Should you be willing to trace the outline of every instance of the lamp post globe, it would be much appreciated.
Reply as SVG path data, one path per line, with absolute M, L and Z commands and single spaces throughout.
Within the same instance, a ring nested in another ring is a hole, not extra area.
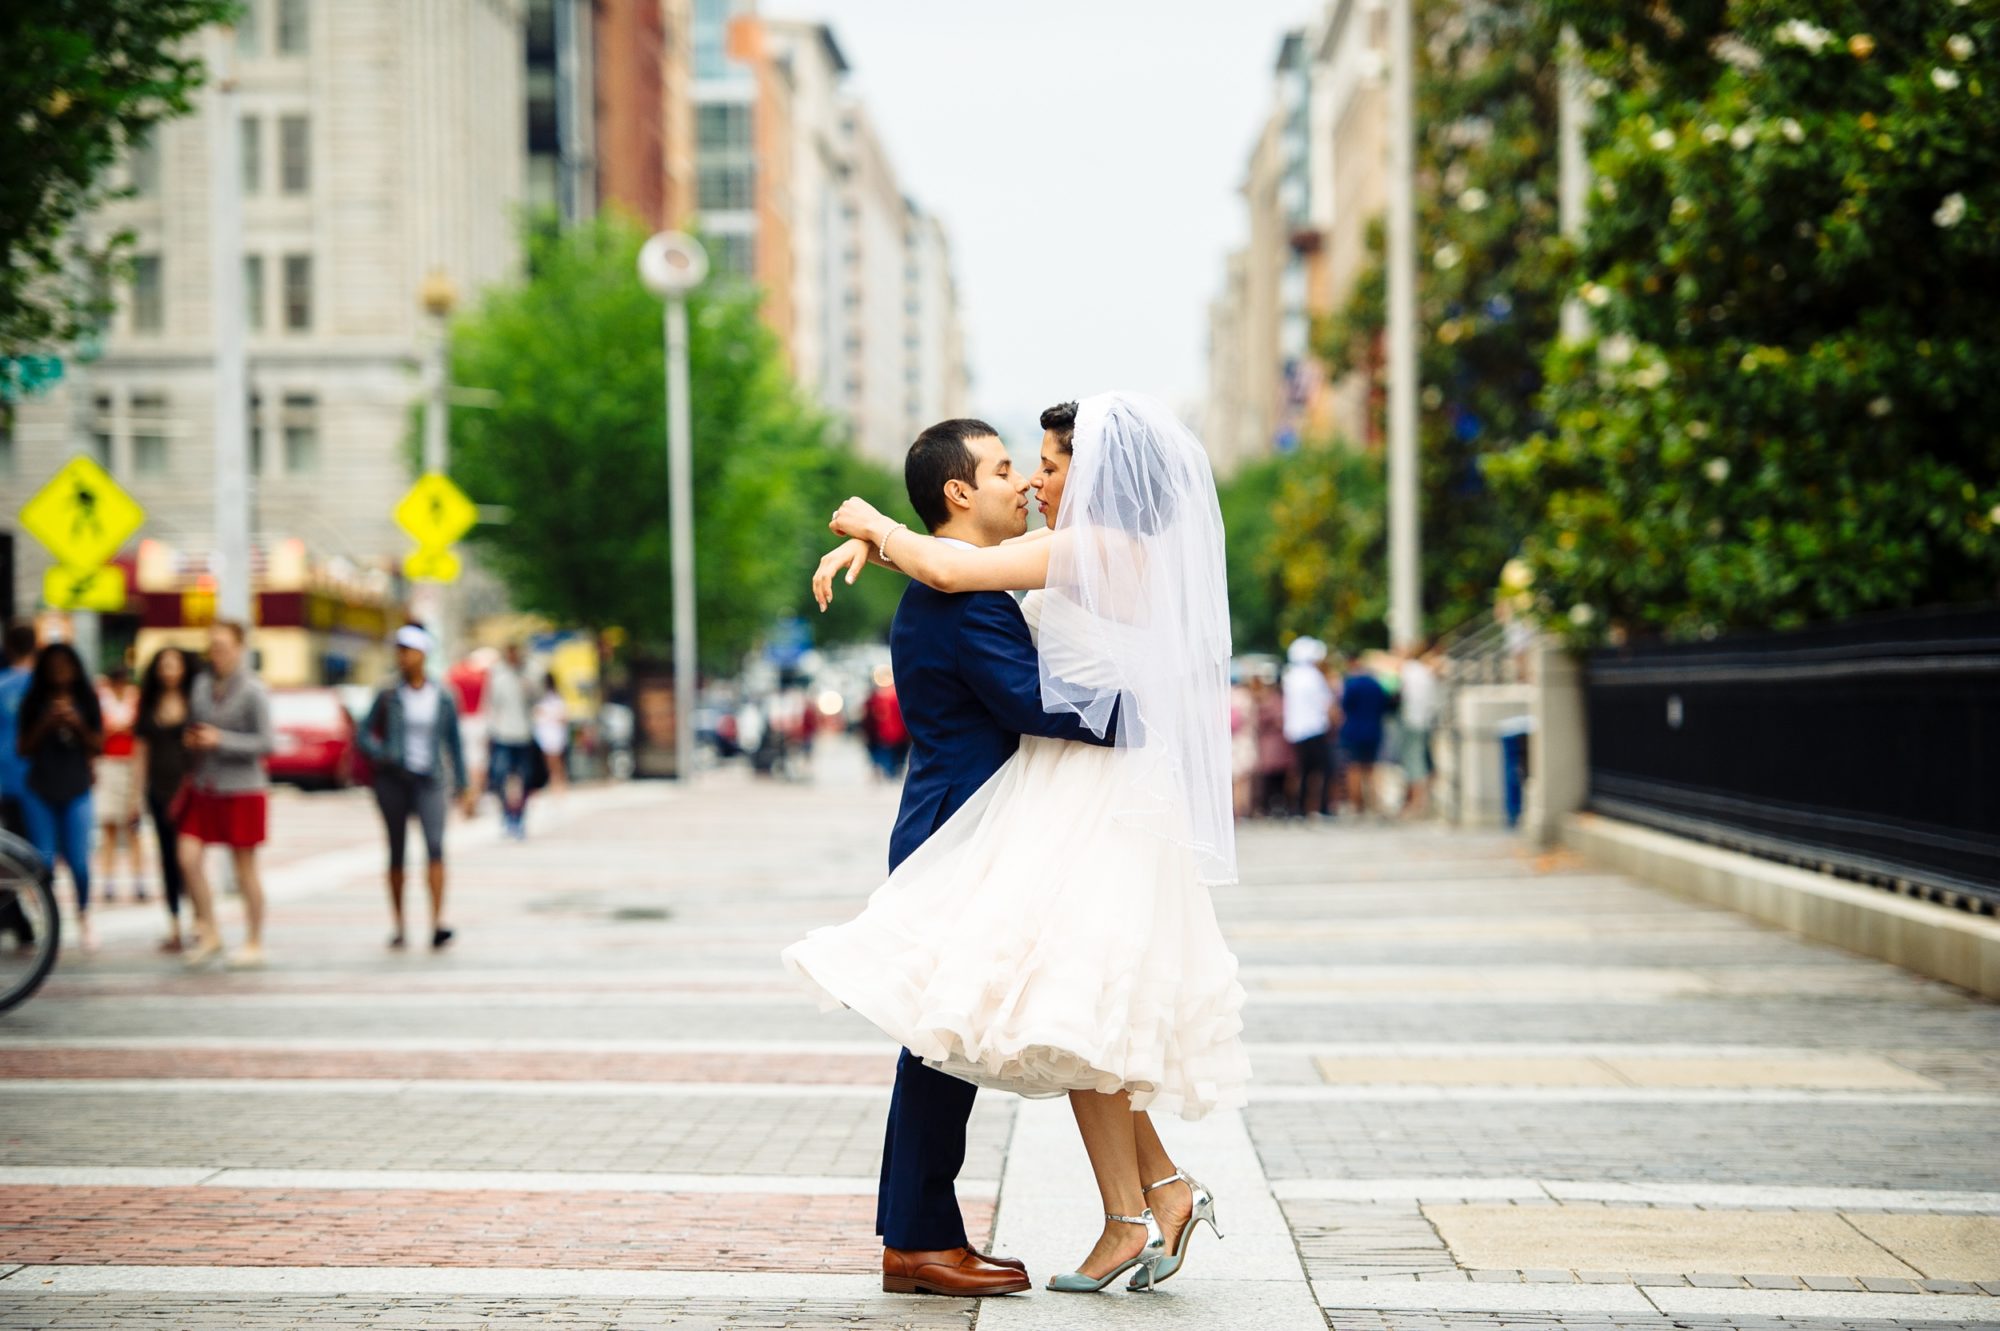
M 442 319 L 450 315 L 456 303 L 456 289 L 449 276 L 442 269 L 433 269 L 422 282 L 419 293 L 422 306 L 432 317 Z
M 642 282 L 652 294 L 663 299 L 684 295 L 703 281 L 708 273 L 708 260 L 703 246 L 692 236 L 679 232 L 660 232 L 649 238 L 642 247 L 638 259 L 638 270 Z

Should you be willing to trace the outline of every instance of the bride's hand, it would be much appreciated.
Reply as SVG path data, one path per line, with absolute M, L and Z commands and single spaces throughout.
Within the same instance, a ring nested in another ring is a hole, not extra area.
M 820 610 L 824 612 L 830 604 L 833 596 L 833 580 L 836 574 L 845 569 L 845 582 L 851 586 L 869 561 L 870 545 L 865 539 L 850 539 L 823 557 L 812 580 L 814 594 Z
M 875 507 L 858 497 L 850 497 L 836 511 L 829 525 L 836 534 L 859 539 L 871 543 L 878 541 L 884 530 L 891 525 Z

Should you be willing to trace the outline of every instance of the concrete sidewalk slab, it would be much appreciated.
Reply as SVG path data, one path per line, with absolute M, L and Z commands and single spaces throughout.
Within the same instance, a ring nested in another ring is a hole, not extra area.
M 1610 1206 L 1527 1207 L 1479 1204 L 1426 1204 L 1423 1209 L 1461 1267 L 1473 1270 L 1568 1270 L 1742 1274 L 1748 1272 L 1836 1274 L 1857 1277 L 1913 1277 L 1922 1273 L 1852 1227 L 1837 1214 L 1752 1212 Z

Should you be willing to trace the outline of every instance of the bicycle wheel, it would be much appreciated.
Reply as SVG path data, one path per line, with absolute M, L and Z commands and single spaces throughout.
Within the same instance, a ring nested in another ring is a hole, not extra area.
M 0 1013 L 12 1008 L 34 993 L 56 963 L 60 941 L 60 921 L 49 868 L 30 844 L 15 836 L 0 831 Z

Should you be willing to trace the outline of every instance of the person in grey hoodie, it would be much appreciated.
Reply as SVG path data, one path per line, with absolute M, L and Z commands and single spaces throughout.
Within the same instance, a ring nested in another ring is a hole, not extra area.
M 273 746 L 268 695 L 248 664 L 245 627 L 234 621 L 216 621 L 209 632 L 210 671 L 197 678 L 191 690 L 185 743 L 191 766 L 177 803 L 180 852 L 187 894 L 195 910 L 196 946 L 183 958 L 189 966 L 204 966 L 222 954 L 222 940 L 211 891 L 203 869 L 204 851 L 208 845 L 226 845 L 231 851 L 236 881 L 244 901 L 247 943 L 229 958 L 231 966 L 261 967 L 265 904 L 256 851 L 266 838 L 268 780 L 264 763 Z

